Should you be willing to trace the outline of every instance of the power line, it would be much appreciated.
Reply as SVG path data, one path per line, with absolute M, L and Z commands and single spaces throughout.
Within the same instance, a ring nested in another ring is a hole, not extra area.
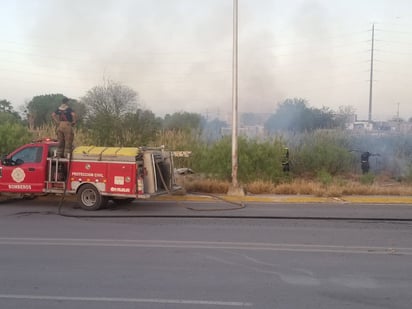
M 405 35 L 411 35 L 412 37 L 412 32 L 408 31 L 404 31 L 388 30 L 376 29 L 374 30 L 378 32 L 389 33 L 393 33 Z
M 389 54 L 405 55 L 412 55 L 412 51 L 410 52 L 406 52 L 390 51 L 380 49 L 376 49 L 377 52 L 380 53 L 378 52 Z
M 20 54 L 29 56 L 50 58 L 55 59 L 62 59 L 68 61 L 90 61 L 90 58 L 77 58 L 57 56 L 54 54 L 62 54 L 62 50 L 58 48 L 56 53 L 50 53 L 50 46 L 46 45 L 21 43 L 14 41 L 2 41 L 4 42 L 22 46 L 33 46 L 47 49 L 48 53 L 36 53 L 32 51 L 22 50 L 1 49 L 0 52 L 15 54 Z M 189 54 L 204 54 L 223 53 L 230 56 L 231 49 L 219 49 L 217 50 L 210 49 L 206 50 L 197 50 L 189 51 L 185 50 L 173 51 L 142 51 L 134 50 L 132 57 L 137 55 L 142 56 L 146 55 L 151 57 L 154 55 L 165 55 L 186 56 Z M 293 46 L 305 44 L 309 41 L 316 41 L 335 38 L 342 38 L 356 34 L 366 33 L 364 31 L 328 36 L 320 38 L 309 38 L 293 42 L 264 46 L 255 46 L 251 48 L 242 46 L 242 50 L 257 50 L 278 48 L 288 46 Z M 89 50 L 85 50 L 65 48 L 64 51 L 66 55 L 69 52 L 84 53 L 84 56 L 89 56 L 93 54 Z M 116 55 L 116 52 L 111 52 L 112 56 Z M 120 54 L 119 57 L 124 57 L 124 54 Z M 129 62 L 123 62 L 126 64 Z
M 314 37 L 306 37 L 308 38 L 298 40 L 294 42 L 289 42 L 278 44 L 274 44 L 265 46 L 255 47 L 255 49 L 268 49 L 298 45 L 303 45 L 308 43 L 309 42 L 313 42 L 318 41 L 325 42 L 326 40 L 330 40 L 336 38 L 347 38 L 348 36 L 352 36 L 355 34 L 363 34 L 368 32 L 371 30 L 367 30 L 363 31 L 359 31 L 350 33 L 343 34 L 339 34 L 319 37 L 320 36 Z

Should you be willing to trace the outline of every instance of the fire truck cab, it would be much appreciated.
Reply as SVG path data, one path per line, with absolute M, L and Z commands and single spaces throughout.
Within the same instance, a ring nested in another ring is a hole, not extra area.
M 71 159 L 56 158 L 57 141 L 43 140 L 24 145 L 2 158 L 0 165 L 0 195 L 28 197 L 51 194 L 75 194 L 81 207 L 86 210 L 97 210 L 105 206 L 110 199 L 117 204 L 129 203 L 136 199 L 147 198 L 160 194 L 169 193 L 180 188 L 175 185 L 173 174 L 173 160 L 172 153 L 164 150 L 163 147 L 157 148 L 131 147 L 111 147 L 81 146 L 74 148 Z

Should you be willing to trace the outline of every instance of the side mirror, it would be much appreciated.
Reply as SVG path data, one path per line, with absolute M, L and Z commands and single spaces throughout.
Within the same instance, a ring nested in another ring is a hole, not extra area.
M 1 161 L 2 163 L 2 165 L 7 166 L 11 166 L 12 164 L 12 160 L 8 158 L 7 158 L 4 156 Z
M 23 164 L 25 162 L 21 159 L 18 159 L 15 161 L 10 158 L 5 158 L 3 159 L 2 160 L 2 165 L 7 166 L 14 166 Z

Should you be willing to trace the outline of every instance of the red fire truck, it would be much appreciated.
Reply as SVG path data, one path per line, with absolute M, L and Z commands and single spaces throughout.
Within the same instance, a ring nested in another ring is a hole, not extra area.
M 105 206 L 110 199 L 117 204 L 129 203 L 136 199 L 145 198 L 179 189 L 174 183 L 172 153 L 161 148 L 127 147 L 109 147 L 81 146 L 74 148 L 71 159 L 55 157 L 58 142 L 50 140 L 41 140 L 20 147 L 2 159 L 0 165 L 0 195 L 18 196 L 32 198 L 38 195 L 57 194 L 76 194 L 80 206 L 86 210 L 97 210 Z

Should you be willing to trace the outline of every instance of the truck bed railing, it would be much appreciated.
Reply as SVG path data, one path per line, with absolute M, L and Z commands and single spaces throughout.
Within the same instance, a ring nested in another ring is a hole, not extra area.
M 45 181 L 45 185 L 47 192 L 58 193 L 65 189 L 66 185 L 67 170 L 68 166 L 69 159 L 56 157 L 47 158 L 47 176 Z

